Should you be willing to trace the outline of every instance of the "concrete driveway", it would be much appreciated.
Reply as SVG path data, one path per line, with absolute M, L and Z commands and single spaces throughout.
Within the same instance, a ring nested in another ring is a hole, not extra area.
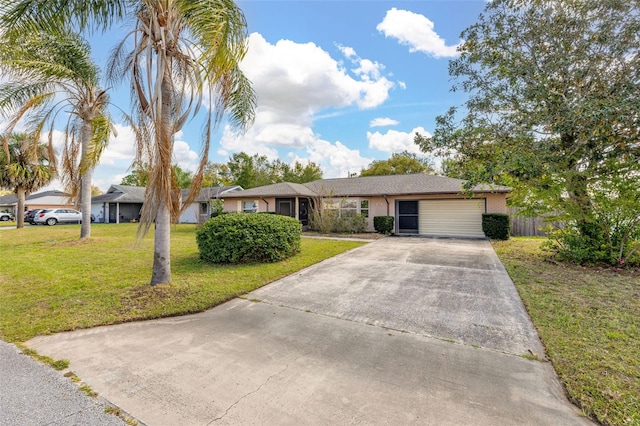
M 71 360 L 70 368 L 103 397 L 147 425 L 276 424 L 306 424 L 571 425 L 590 424 L 566 399 L 550 363 L 523 359 L 525 353 L 543 357 L 543 349 L 509 277 L 487 241 L 411 238 L 386 238 L 321 263 L 251 293 L 246 299 L 237 299 L 206 312 L 188 316 L 98 328 L 36 338 L 27 343 L 42 354 Z

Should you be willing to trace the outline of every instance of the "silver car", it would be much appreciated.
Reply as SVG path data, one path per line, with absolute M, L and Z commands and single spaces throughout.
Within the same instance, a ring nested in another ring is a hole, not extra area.
M 38 213 L 34 216 L 34 220 L 35 224 L 46 224 L 50 226 L 56 225 L 58 223 L 81 223 L 82 219 L 81 212 L 71 209 L 53 209 L 49 210 L 45 210 Z

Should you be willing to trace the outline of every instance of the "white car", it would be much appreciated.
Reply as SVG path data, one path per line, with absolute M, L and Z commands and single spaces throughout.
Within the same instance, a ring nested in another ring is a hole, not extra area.
M 35 224 L 46 224 L 50 226 L 56 225 L 58 223 L 81 223 L 82 219 L 81 212 L 71 209 L 53 209 L 49 210 L 44 210 L 38 213 L 34 216 L 34 220 Z

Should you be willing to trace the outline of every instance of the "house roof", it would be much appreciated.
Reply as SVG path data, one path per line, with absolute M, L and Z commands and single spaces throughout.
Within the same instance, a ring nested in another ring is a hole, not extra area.
M 241 191 L 243 187 L 236 185 L 234 186 L 230 186 L 212 187 L 202 188 L 199 194 L 194 200 L 194 202 L 205 202 L 210 200 L 219 198 L 223 195 L 225 195 L 230 192 Z M 186 199 L 189 193 L 189 189 L 182 189 L 181 194 L 183 199 Z
M 344 197 L 355 196 L 410 195 L 427 194 L 457 194 L 463 192 L 465 180 L 441 176 L 422 174 L 408 174 L 404 175 L 393 175 L 347 178 L 324 179 L 304 184 L 297 184 L 284 182 L 236 192 L 229 194 L 225 194 L 225 198 L 240 198 L 273 196 L 282 197 L 309 196 L 307 197 L 328 196 Z M 497 192 L 505 193 L 511 191 L 510 187 L 494 185 L 478 185 L 472 188 L 472 192 L 476 193 Z
M 262 197 L 266 196 L 289 197 L 302 196 L 315 197 L 319 195 L 309 188 L 304 184 L 301 184 L 286 182 L 278 183 L 225 194 L 225 198 L 246 197 Z
M 9 206 L 13 205 L 17 203 L 17 197 L 13 194 L 7 194 L 9 195 L 0 196 L 0 206 Z
M 107 193 L 92 197 L 92 203 L 114 202 L 123 203 L 144 203 L 145 187 L 118 185 L 111 185 Z M 224 187 L 216 187 L 202 188 L 199 194 L 194 201 L 197 202 L 204 202 L 220 196 L 229 192 L 242 190 L 241 186 L 226 186 Z M 185 199 L 188 194 L 188 190 L 182 190 L 182 195 Z
M 145 188 L 143 187 L 118 185 L 111 185 L 105 194 L 92 197 L 92 203 L 112 202 L 125 203 L 142 203 L 144 199 Z
M 65 197 L 69 198 L 71 196 L 70 195 L 64 192 L 56 190 L 48 190 L 50 191 L 45 191 L 37 193 L 34 193 L 26 197 L 26 200 L 29 201 L 44 197 L 53 196 L 61 197 Z

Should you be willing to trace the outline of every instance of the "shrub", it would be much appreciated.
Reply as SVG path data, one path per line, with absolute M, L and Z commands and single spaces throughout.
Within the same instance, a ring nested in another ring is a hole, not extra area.
M 362 233 L 367 231 L 367 219 L 362 215 L 355 213 L 345 213 L 339 214 L 338 210 L 326 209 L 321 210 L 313 208 L 310 214 L 309 221 L 309 229 L 322 233 Z
M 494 213 L 484 213 L 482 216 L 482 228 L 485 235 L 491 239 L 504 240 L 508 240 L 510 235 L 510 218 L 508 214 Z
M 211 213 L 210 217 L 216 217 L 225 214 L 224 209 L 224 203 L 220 200 L 216 199 L 211 202 Z
M 301 225 L 296 219 L 279 215 L 231 213 L 218 216 L 207 221 L 196 233 L 196 238 L 201 258 L 210 262 L 219 263 L 277 262 L 300 251 Z
M 394 223 L 394 216 L 375 216 L 373 220 L 374 228 L 377 232 L 386 235 L 392 234 Z

